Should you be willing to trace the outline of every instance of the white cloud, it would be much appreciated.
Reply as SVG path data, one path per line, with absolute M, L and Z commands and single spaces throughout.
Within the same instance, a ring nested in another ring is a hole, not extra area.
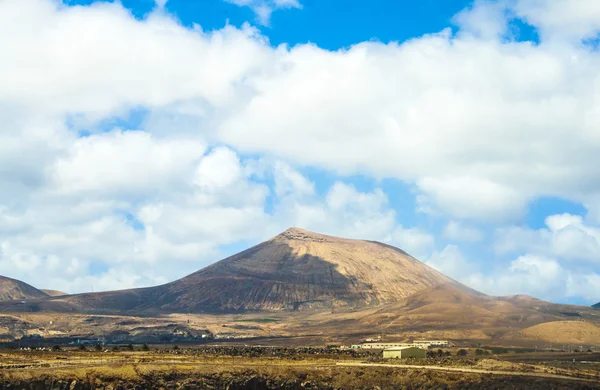
M 49 176 L 55 191 L 62 195 L 76 193 L 80 195 L 85 193 L 89 196 L 103 197 L 111 193 L 127 193 L 139 197 L 163 191 L 169 191 L 186 184 L 181 182 L 185 176 L 189 175 L 195 164 L 204 154 L 205 144 L 195 140 L 158 139 L 147 133 L 138 131 L 121 132 L 117 130 L 74 140 L 71 147 L 49 168 Z M 197 169 L 202 169 L 203 165 L 210 159 L 205 158 Z
M 274 165 L 273 169 L 275 185 L 275 193 L 280 199 L 291 195 L 300 197 L 309 196 L 313 196 L 315 193 L 315 188 L 313 183 L 297 171 L 287 164 L 280 161 L 277 161 Z
M 438 208 L 453 216 L 470 219 L 490 221 L 504 221 L 521 217 L 525 211 L 526 205 L 526 199 L 517 191 L 502 186 L 489 180 L 464 177 L 456 177 L 448 179 L 438 179 L 426 177 L 418 181 L 417 186 L 422 194 L 418 200 L 423 211 L 430 212 Z
M 163 9 L 168 1 L 169 0 L 155 0 L 156 6 L 159 8 Z
M 426 260 L 426 264 L 434 268 L 448 276 L 464 283 L 469 284 L 470 280 L 474 275 L 478 275 L 478 266 L 468 262 L 459 247 L 455 245 L 448 245 L 441 251 L 436 251 Z
M 565 0 L 558 2 L 551 0 L 518 0 L 514 8 L 517 15 L 525 19 L 530 24 L 535 26 L 539 29 L 543 39 L 555 41 L 574 40 L 596 37 L 600 32 L 600 3 L 594 0 Z
M 391 234 L 391 239 L 388 241 L 404 250 L 412 256 L 419 259 L 424 259 L 430 255 L 435 246 L 435 239 L 431 234 L 420 228 L 405 228 L 401 226 L 397 226 Z
M 258 22 L 263 25 L 269 25 L 271 16 L 275 10 L 284 9 L 293 9 L 291 8 L 299 9 L 303 7 L 298 0 L 224 0 L 230 3 L 240 6 L 249 7 L 256 15 Z
M 66 8 L 48 0 L 3 1 L 0 16 L 1 33 L 0 50 L 20 60 L 0 63 L 0 101 L 34 112 L 56 115 L 79 114 L 84 124 L 95 118 L 119 114 L 132 107 L 147 107 L 153 119 L 172 117 L 182 130 L 146 123 L 155 134 L 200 133 L 211 142 L 228 144 L 245 153 L 266 153 L 297 163 L 326 167 L 341 173 L 365 173 L 380 177 L 393 177 L 416 184 L 424 208 L 461 218 L 510 221 L 520 218 L 528 200 L 543 194 L 583 201 L 600 193 L 600 183 L 595 172 L 600 141 L 596 131 L 600 118 L 596 84 L 600 84 L 599 60 L 590 49 L 577 44 L 562 45 L 509 42 L 445 31 L 400 43 L 365 42 L 335 53 L 311 45 L 271 48 L 255 29 L 227 27 L 207 34 L 199 28 L 187 29 L 160 12 L 153 13 L 145 20 L 136 20 L 118 4 L 101 3 L 88 7 Z M 492 13 L 489 3 L 478 2 L 470 12 L 478 19 Z M 16 50 L 26 46 L 32 57 Z M 276 6 L 293 6 L 293 3 L 272 3 Z
M 454 21 L 460 28 L 460 33 L 469 35 L 477 38 L 489 40 L 496 40 L 507 34 L 507 28 L 508 18 L 506 5 L 501 2 L 485 0 L 476 0 L 472 6 L 460 12 L 454 17 Z
M 585 273 L 565 268 L 556 259 L 527 254 L 512 261 L 507 269 L 500 270 L 493 276 L 475 275 L 469 279 L 471 286 L 481 291 L 497 295 L 506 295 L 525 294 L 540 298 L 557 302 L 563 302 L 569 298 L 577 297 L 585 299 L 590 303 L 595 303 L 598 299 L 597 285 L 593 283 L 600 278 L 599 274 L 593 272 Z
M 564 302 L 570 298 L 578 298 L 586 300 L 590 304 L 597 302 L 599 298 L 596 281 L 600 280 L 600 276 L 597 272 L 569 267 L 566 267 L 554 258 L 530 254 L 526 254 L 506 263 L 496 263 L 492 272 L 484 272 L 480 264 L 468 261 L 460 248 L 454 245 L 449 245 L 440 252 L 434 252 L 426 262 L 430 266 L 466 285 L 484 293 L 495 296 L 502 296 L 523 294 L 556 302 Z
M 196 269 L 220 256 L 221 247 L 240 241 L 256 241 L 293 225 L 333 234 L 394 242 L 411 253 L 431 253 L 434 238 L 421 228 L 401 225 L 383 190 L 360 191 L 340 180 L 320 196 L 313 182 L 293 167 L 307 165 L 342 174 L 399 179 L 414 186 L 421 210 L 459 223 L 446 229 L 450 238 L 476 241 L 477 233 L 464 220 L 511 222 L 523 217 L 529 200 L 546 194 L 584 202 L 593 209 L 599 192 L 600 61 L 596 51 L 578 41 L 597 32 L 596 3 L 587 2 L 586 12 L 573 0 L 560 9 L 558 2 L 521 0 L 496 6 L 480 1 L 456 20 L 462 29 L 454 36 L 449 29 L 400 43 L 365 42 L 334 52 L 311 45 L 271 47 L 265 37 L 249 26 L 206 32 L 199 27 L 185 28 L 159 8 L 145 19 L 137 20 L 117 2 L 71 7 L 49 0 L 7 0 L 0 2 L 0 52 L 12 61 L 0 61 L 0 241 L 3 245 L 0 271 L 31 279 L 33 269 L 44 270 L 36 278 L 63 282 L 74 292 L 106 274 L 104 285 L 125 286 L 128 271 L 141 275 L 131 284 L 146 285 Z M 568 295 L 588 291 L 574 287 L 580 280 L 585 286 L 597 278 L 598 228 L 589 221 L 563 215 L 547 219 L 547 229 L 508 228 L 498 233 L 497 251 L 526 258 L 508 269 L 505 285 L 520 289 L 542 264 L 556 262 L 564 271 L 563 278 L 547 276 Z M 520 15 L 542 32 L 540 44 L 501 41 L 507 16 Z M 106 122 L 139 108 L 149 113 L 137 131 L 106 129 Z M 253 8 L 265 19 L 275 8 L 299 8 L 298 1 L 236 1 Z M 458 264 L 457 252 L 448 248 L 436 256 Z M 55 271 L 62 268 L 80 271 L 82 278 L 66 278 Z M 78 138 L 78 130 L 92 132 L 87 138 Z M 522 284 L 508 284 L 513 273 Z M 106 271 L 92 272 L 100 262 Z M 579 273 L 569 263 L 583 266 Z
M 449 221 L 442 232 L 442 236 L 448 239 L 456 241 L 471 242 L 477 242 L 483 240 L 483 233 L 479 230 L 475 228 L 465 225 L 460 222 L 454 221 Z
M 545 221 L 547 227 L 537 230 L 533 230 L 521 227 L 510 227 L 498 229 L 496 233 L 495 250 L 501 254 L 524 252 L 559 258 L 571 262 L 582 262 L 596 265 L 600 264 L 600 227 L 586 224 L 580 216 L 568 214 L 548 216 Z

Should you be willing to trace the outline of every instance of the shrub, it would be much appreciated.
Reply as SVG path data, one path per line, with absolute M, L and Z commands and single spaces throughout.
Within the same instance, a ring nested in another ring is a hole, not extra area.
M 149 351 L 149 348 L 147 344 L 143 344 L 142 349 L 141 347 L 142 351 Z
M 466 356 L 468 355 L 468 351 L 464 349 L 459 349 L 461 350 L 457 351 L 457 356 Z
M 80 344 L 78 348 L 81 351 L 86 351 L 87 349 L 85 345 L 84 344 Z

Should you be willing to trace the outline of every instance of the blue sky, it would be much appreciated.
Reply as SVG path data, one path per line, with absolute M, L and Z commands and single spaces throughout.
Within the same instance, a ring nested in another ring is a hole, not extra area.
M 8 0 L 0 5 L 1 27 L 0 50 L 16 60 L 0 66 L 0 103 L 0 146 L 0 166 L 0 185 L 7 190 L 0 196 L 0 273 L 43 287 L 73 292 L 146 286 L 171 281 L 294 226 L 336 235 L 384 241 L 404 249 L 435 268 L 483 292 L 497 295 L 528 294 L 551 301 L 584 304 L 599 302 L 600 264 L 600 183 L 596 170 L 600 154 L 598 88 L 600 77 L 597 50 L 600 4 L 589 0 L 583 9 L 575 3 L 560 8 L 551 0 L 446 1 L 232 0 L 124 0 L 120 3 L 77 0 Z

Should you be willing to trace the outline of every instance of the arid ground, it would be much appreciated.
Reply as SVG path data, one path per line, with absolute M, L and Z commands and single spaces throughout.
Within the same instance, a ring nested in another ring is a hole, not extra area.
M 4 389 L 189 389 L 205 388 L 224 389 L 346 389 L 350 388 L 373 389 L 414 389 L 418 388 L 477 389 L 600 389 L 600 354 L 577 354 L 575 358 L 571 355 L 556 353 L 552 355 L 536 354 L 475 357 L 474 350 L 469 350 L 467 356 L 391 361 L 380 360 L 378 352 L 361 352 L 313 348 L 294 349 L 242 347 L 181 348 L 137 350 L 132 351 L 127 347 L 102 351 L 87 350 L 23 351 L 5 350 L 0 353 L 0 382 Z

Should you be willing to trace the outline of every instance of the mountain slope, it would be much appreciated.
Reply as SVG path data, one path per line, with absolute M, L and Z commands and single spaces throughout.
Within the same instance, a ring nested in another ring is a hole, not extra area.
M 598 303 L 592 306 L 592 307 L 596 308 L 600 308 L 600 303 Z
M 524 296 L 494 297 L 483 294 L 457 283 L 443 283 L 420 291 L 404 299 L 374 308 L 351 313 L 329 313 L 312 316 L 308 323 L 303 323 L 296 331 L 332 334 L 342 333 L 348 330 L 364 335 L 383 334 L 404 339 L 412 337 L 417 338 L 438 338 L 480 340 L 502 340 L 530 338 L 525 334 L 518 333 L 519 331 L 539 324 L 574 319 L 588 323 L 599 323 L 593 309 L 579 306 L 553 304 L 530 297 Z
M 56 290 L 44 289 L 39 290 L 41 291 L 48 295 L 52 297 L 55 297 L 68 295 L 70 295 L 61 291 Z
M 398 301 L 419 291 L 435 285 L 455 282 L 396 248 L 376 242 L 345 239 L 313 233 L 302 229 L 292 228 L 273 238 L 245 251 L 218 262 L 184 278 L 166 285 L 151 288 L 92 294 L 77 295 L 56 299 L 80 308 L 104 310 L 156 310 L 176 312 L 228 312 L 273 310 L 271 311 L 317 309 L 336 307 L 357 308 Z
M 0 301 L 20 300 L 31 299 L 36 299 L 47 298 L 48 295 L 32 286 L 20 281 L 6 277 L 0 276 Z

